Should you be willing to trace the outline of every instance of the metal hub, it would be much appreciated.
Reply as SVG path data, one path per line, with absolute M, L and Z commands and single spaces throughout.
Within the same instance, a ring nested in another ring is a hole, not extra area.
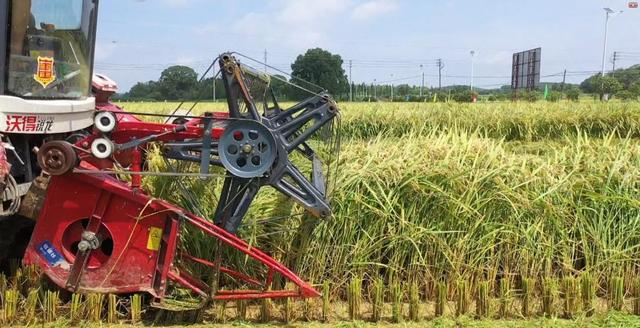
M 38 152 L 37 158 L 40 166 L 43 170 L 52 175 L 62 175 L 70 171 L 77 164 L 77 156 L 71 144 L 65 141 L 51 141 L 43 145 Z
M 259 122 L 247 120 L 235 121 L 225 128 L 225 132 L 221 137 L 219 143 L 218 150 L 221 162 L 226 169 L 234 175 L 243 178 L 251 178 L 263 176 L 272 166 L 276 157 L 276 146 L 275 139 L 270 130 Z

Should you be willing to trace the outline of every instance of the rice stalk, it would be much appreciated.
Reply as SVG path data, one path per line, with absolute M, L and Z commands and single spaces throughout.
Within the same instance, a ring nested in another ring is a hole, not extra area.
M 58 309 L 60 301 L 59 300 L 59 291 L 47 291 L 44 293 L 44 297 L 43 304 L 44 320 L 49 323 L 57 320 L 58 314 Z
M 633 297 L 634 295 L 633 302 L 633 314 L 636 315 L 640 315 L 640 277 L 636 277 L 634 281 L 633 292 Z
M 2 321 L 6 324 L 10 324 L 16 319 L 19 300 L 19 291 L 14 289 L 7 289 L 4 294 L 3 304 Z
M 504 278 L 500 280 L 499 287 L 499 314 L 500 318 L 506 318 L 509 313 L 509 309 L 511 298 L 511 291 L 510 282 L 508 278 Z
M 564 311 L 564 316 L 569 319 L 573 318 L 578 310 L 578 301 L 579 291 L 577 282 L 576 278 L 572 277 L 567 277 L 563 279 L 563 283 L 564 305 L 563 307 Z
M 245 300 L 239 300 L 237 301 L 236 302 L 236 315 L 237 319 L 242 321 L 246 321 L 247 317 L 247 301 Z
M 586 316 L 591 316 L 595 314 L 594 300 L 596 296 L 596 287 L 593 278 L 589 272 L 585 272 L 580 276 L 581 291 L 582 307 L 584 312 Z
M 271 321 L 273 307 L 271 299 L 263 299 L 262 301 L 261 299 L 260 315 L 260 319 L 262 323 L 266 323 Z
M 420 318 L 420 288 L 418 283 L 415 280 L 409 284 L 409 320 L 414 321 L 418 321 Z
M 528 318 L 531 316 L 532 303 L 535 297 L 535 279 L 529 278 L 523 278 L 522 281 L 522 309 L 521 313 L 523 317 Z
M 327 323 L 330 315 L 331 306 L 330 299 L 330 284 L 329 280 L 325 280 L 322 286 L 322 321 Z
M 101 322 L 105 296 L 103 294 L 91 293 L 93 294 L 88 294 L 87 298 L 88 302 L 88 308 L 89 320 L 93 322 Z
M 291 298 L 285 298 L 284 301 L 283 310 L 283 318 L 285 323 L 288 324 L 293 321 L 292 312 L 292 302 Z M 290 290 L 293 288 L 292 284 L 288 282 L 285 286 L 285 289 Z
M 555 279 L 551 278 L 544 278 L 541 285 L 542 297 L 542 313 L 547 316 L 553 316 L 554 312 L 555 301 L 557 292 L 557 283 Z
M 617 276 L 612 278 L 610 284 L 610 289 L 609 294 L 610 298 L 609 303 L 610 301 L 610 308 L 616 311 L 621 311 L 623 307 L 624 303 L 624 281 L 622 277 Z
M 383 316 L 384 296 L 384 282 L 381 278 L 377 278 L 373 281 L 372 292 L 372 322 L 379 322 Z
M 132 323 L 137 323 L 141 321 L 142 315 L 142 296 L 139 294 L 135 294 L 131 296 L 131 307 L 130 314 Z
M 479 319 L 488 316 L 489 310 L 489 300 L 490 296 L 489 294 L 490 290 L 488 281 L 483 281 L 478 284 L 478 288 L 476 302 L 476 315 Z
M 107 318 L 107 322 L 111 324 L 117 323 L 119 314 L 117 309 L 118 303 L 117 296 L 114 294 L 109 294 L 108 297 Z
M 284 302 L 283 313 L 284 311 L 283 318 L 285 323 L 288 324 L 292 321 L 292 317 L 291 308 L 292 307 L 291 300 L 290 298 L 286 298 Z
M 404 295 L 403 291 L 402 286 L 399 282 L 395 281 L 390 284 L 390 293 L 392 305 L 392 321 L 395 323 L 399 323 L 403 322 L 403 307 Z
M 225 301 L 218 301 L 216 305 L 216 314 L 215 316 L 218 323 L 222 323 L 223 324 L 227 322 L 226 310 L 227 306 L 227 302 Z M 271 319 L 268 319 L 264 322 L 267 322 Z
M 438 282 L 436 288 L 436 295 L 435 316 L 438 317 L 443 316 L 445 311 L 445 307 L 447 302 L 447 286 L 446 282 Z
M 353 277 L 350 282 L 348 286 L 347 294 L 349 317 L 350 320 L 359 320 L 360 316 L 361 301 L 362 297 L 361 293 L 362 287 L 361 288 L 362 280 L 357 277 Z
M 31 289 L 28 294 L 24 304 L 24 320 L 27 325 L 34 324 L 38 321 L 36 315 L 38 306 L 39 298 L 38 289 Z
M 468 289 L 467 280 L 461 279 L 456 282 L 456 316 L 465 315 L 468 311 Z

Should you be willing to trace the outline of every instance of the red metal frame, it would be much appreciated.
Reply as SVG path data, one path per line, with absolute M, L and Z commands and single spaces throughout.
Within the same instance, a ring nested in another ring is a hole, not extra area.
M 187 260 L 213 268 L 215 263 L 183 253 L 176 257 L 180 224 L 192 225 L 205 233 L 262 264 L 267 272 L 264 277 L 253 277 L 223 266 L 220 272 L 241 283 L 261 288 L 249 290 L 219 290 L 214 299 L 220 300 L 232 300 L 262 298 L 313 297 L 321 296 L 314 288 L 272 257 L 205 219 L 167 202 L 155 199 L 139 192 L 134 192 L 131 186 L 108 176 L 70 173 L 64 176 L 52 177 L 47 198 L 25 257 L 25 263 L 39 265 L 54 283 L 66 289 L 78 261 L 62 242 L 67 227 L 79 220 L 91 217 L 101 219 L 88 225 L 96 231 L 102 226 L 111 235 L 102 237 L 113 240 L 113 248 L 107 261 L 82 269 L 79 278 L 78 292 L 101 292 L 118 293 L 147 292 L 159 299 L 166 296 L 167 281 L 171 281 L 204 297 L 209 294 L 210 288 L 206 283 L 193 277 L 182 269 L 177 259 Z M 296 290 L 285 290 L 273 291 L 267 290 L 275 272 L 298 286 Z M 38 250 L 47 241 L 64 258 L 58 263 L 49 263 Z M 149 249 L 148 245 L 153 227 L 163 230 L 161 246 L 158 250 Z M 96 168 L 84 162 L 80 165 L 84 169 Z M 88 262 L 99 255 L 90 254 Z
M 223 244 L 244 254 L 264 267 L 264 276 L 257 278 L 221 265 L 219 271 L 242 285 L 252 285 L 255 289 L 243 290 L 217 290 L 212 297 L 217 300 L 233 300 L 267 298 L 316 297 L 321 296 L 314 288 L 272 257 L 209 221 L 165 201 L 153 198 L 140 190 L 141 176 L 133 174 L 132 183 L 126 183 L 108 175 L 69 173 L 51 178 L 44 205 L 24 259 L 24 263 L 39 265 L 53 282 L 63 288 L 80 292 L 121 293 L 146 292 L 161 300 L 167 296 L 167 286 L 170 281 L 204 298 L 210 296 L 212 287 L 184 270 L 180 261 L 189 261 L 216 270 L 216 263 L 184 253 L 177 254 L 181 225 L 191 225 Z M 117 113 L 118 121 L 116 129 L 109 134 L 112 141 L 123 143 L 153 135 L 160 135 L 155 141 L 167 142 L 202 138 L 204 130 L 200 119 L 194 119 L 183 126 L 143 122 L 114 105 L 105 104 L 102 109 Z M 101 247 L 88 253 L 81 252 L 70 236 L 80 236 L 78 225 L 88 220 L 85 230 L 96 233 L 102 242 Z M 138 147 L 113 155 L 119 163 L 129 165 L 132 172 L 142 172 L 142 148 Z M 97 160 L 88 153 L 79 152 L 81 169 L 95 171 L 111 167 L 114 162 L 107 160 Z M 268 290 L 276 273 L 297 286 L 297 290 Z M 91 142 L 100 136 L 97 131 L 75 144 L 79 148 L 88 149 Z M 223 124 L 213 124 L 212 139 L 219 139 L 224 131 Z M 222 123 L 229 117 L 225 112 L 213 115 L 215 121 Z

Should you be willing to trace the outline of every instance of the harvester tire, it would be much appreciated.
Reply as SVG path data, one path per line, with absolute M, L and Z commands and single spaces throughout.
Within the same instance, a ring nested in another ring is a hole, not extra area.
M 35 221 L 18 215 L 16 215 L 0 219 L 0 273 L 10 273 L 11 265 L 11 261 L 20 261 L 23 257 L 35 225 Z

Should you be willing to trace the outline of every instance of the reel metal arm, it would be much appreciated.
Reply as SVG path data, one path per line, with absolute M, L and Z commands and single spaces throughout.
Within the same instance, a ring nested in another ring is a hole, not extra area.
M 259 181 L 250 179 L 245 179 L 233 177 L 226 177 L 224 183 L 220 200 L 217 206 L 214 217 L 216 225 L 220 226 L 227 231 L 232 233 L 236 233 L 251 204 L 255 198 L 261 186 Z
M 336 103 L 328 97 L 315 96 L 289 109 L 283 111 L 269 120 L 277 135 L 281 137 L 287 151 L 289 153 L 308 140 L 316 132 L 321 128 L 332 121 L 337 116 L 338 112 Z

